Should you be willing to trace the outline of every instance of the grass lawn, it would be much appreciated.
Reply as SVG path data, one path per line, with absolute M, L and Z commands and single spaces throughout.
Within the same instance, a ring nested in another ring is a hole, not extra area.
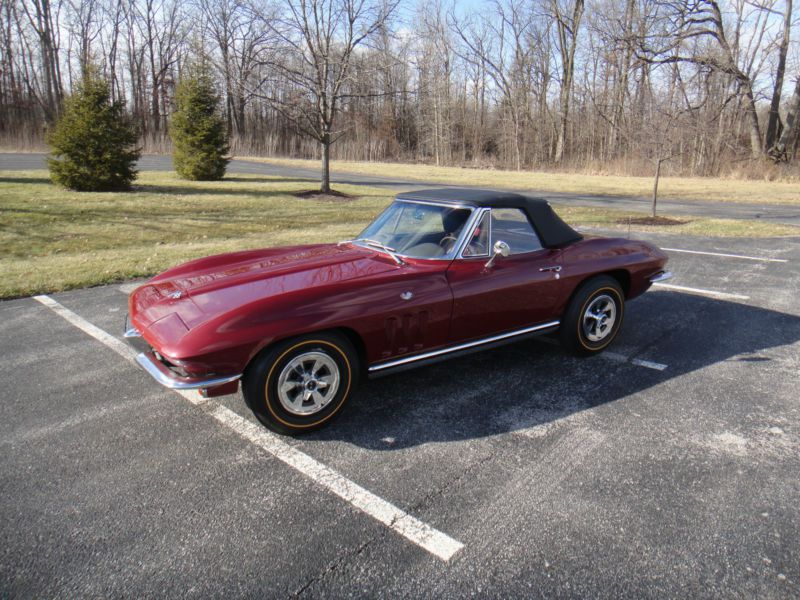
M 113 282 L 150 275 L 183 261 L 215 253 L 268 246 L 337 241 L 354 236 L 391 200 L 392 194 L 384 190 L 342 185 L 337 188 L 360 198 L 350 201 L 322 201 L 295 198 L 291 192 L 310 188 L 309 182 L 275 177 L 236 175 L 219 182 L 189 182 L 178 179 L 174 173 L 142 172 L 132 193 L 76 193 L 51 185 L 46 171 L 0 172 L 0 299 Z M 702 235 L 769 236 L 798 234 L 798 228 L 748 221 L 695 219 L 684 225 L 669 227 L 667 231 Z M 556 207 L 559 213 L 572 224 L 628 230 L 626 226 L 615 224 L 629 213 L 597 209 Z
M 402 179 L 459 185 L 468 185 L 531 191 L 648 198 L 652 197 L 653 177 L 640 177 L 520 171 L 508 171 L 395 163 L 332 161 L 332 171 L 369 175 L 389 175 Z M 800 182 L 776 182 L 753 180 L 710 178 L 662 177 L 659 184 L 659 199 L 679 199 L 766 204 L 800 205 Z M 290 166 L 319 169 L 319 161 L 295 159 L 239 157 L 244 159 Z

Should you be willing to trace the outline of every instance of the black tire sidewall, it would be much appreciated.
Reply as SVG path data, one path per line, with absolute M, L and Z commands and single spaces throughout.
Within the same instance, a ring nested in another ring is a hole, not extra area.
M 574 297 L 570 304 L 561 327 L 561 339 L 565 346 L 581 355 L 590 355 L 600 352 L 609 346 L 615 339 L 623 322 L 625 309 L 624 295 L 618 282 L 613 278 L 606 276 L 599 276 L 584 283 Z M 595 342 L 588 340 L 583 332 L 582 321 L 582 314 L 594 299 L 603 294 L 611 296 L 616 305 L 617 317 L 609 335 L 602 340 Z
M 330 334 L 319 334 L 300 337 L 280 343 L 256 359 L 246 372 L 243 390 L 247 404 L 262 423 L 272 430 L 288 434 L 296 434 L 316 429 L 324 425 L 338 415 L 350 396 L 358 377 L 356 356 L 351 343 L 342 336 Z M 340 385 L 332 401 L 319 412 L 312 415 L 304 416 L 295 415 L 287 411 L 282 406 L 277 393 L 277 382 L 283 367 L 297 355 L 312 351 L 318 351 L 327 354 L 339 367 Z

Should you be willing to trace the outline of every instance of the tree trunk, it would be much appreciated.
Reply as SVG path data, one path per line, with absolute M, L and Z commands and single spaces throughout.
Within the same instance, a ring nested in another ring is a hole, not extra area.
M 480 115 L 479 92 L 480 94 L 478 79 L 479 78 L 475 77 L 474 84 L 474 114 L 473 125 L 472 156 L 473 163 L 477 164 L 480 159 L 481 148 L 480 139 Z
M 23 4 L 24 9 L 33 28 L 39 40 L 41 55 L 44 91 L 43 108 L 47 121 L 55 121 L 60 113 L 61 107 L 63 86 L 61 81 L 59 60 L 50 4 L 50 0 L 33 1 L 33 6 L 35 10 L 32 16 L 27 7 Z
M 792 10 L 792 0 L 786 0 L 786 11 L 784 17 L 784 27 L 782 40 L 779 49 L 778 63 L 776 69 L 776 75 L 770 107 L 769 117 L 764 147 L 765 151 L 770 151 L 779 135 L 779 128 L 780 124 L 779 109 L 784 78 L 787 55 L 790 37 Z
M 624 28 L 625 47 L 622 62 L 618 74 L 614 98 L 615 107 L 612 118 L 608 156 L 615 156 L 619 154 L 619 146 L 621 138 L 620 130 L 624 116 L 624 105 L 628 87 L 629 75 L 634 48 L 633 35 L 633 23 L 636 6 L 636 0 L 627 0 L 624 19 Z
M 434 119 L 433 130 L 434 132 L 433 141 L 435 160 L 436 166 L 440 166 L 439 129 L 439 114 L 438 91 L 438 86 L 435 86 L 435 90 L 433 94 L 433 103 Z
M 659 185 L 660 173 L 662 163 L 665 159 L 659 157 L 656 161 L 656 168 L 654 180 L 654 184 L 652 198 L 652 217 L 655 218 L 656 217 L 657 207 L 658 185 Z
M 751 155 L 753 159 L 759 159 L 762 155 L 762 146 L 759 122 L 751 84 L 749 80 L 741 83 L 744 90 L 744 106 L 746 119 L 750 137 Z
M 569 27 L 563 18 L 559 15 L 557 24 L 562 62 L 562 84 L 560 96 L 560 120 L 554 161 L 558 164 L 562 161 L 565 149 L 570 105 L 570 98 L 574 75 L 575 55 L 578 37 L 578 32 L 584 9 L 584 0 L 575 0 Z M 558 8 L 555 13 L 558 15 Z
M 330 183 L 330 150 L 331 142 L 330 133 L 325 133 L 321 142 L 322 148 L 321 183 L 320 192 L 327 194 L 331 192 Z
M 800 75 L 797 80 L 793 94 L 789 104 L 786 121 L 778 142 L 771 151 L 771 155 L 779 162 L 785 162 L 789 160 L 788 152 L 788 148 L 800 120 Z
M 154 77 L 151 99 L 151 106 L 153 129 L 154 133 L 160 130 L 161 119 L 160 115 L 159 90 L 160 92 L 157 81 Z
M 560 116 L 554 161 L 556 163 L 560 163 L 563 157 L 565 141 L 567 133 L 569 102 L 569 86 L 571 83 L 571 77 L 566 77 L 562 83 L 562 89 L 560 95 Z

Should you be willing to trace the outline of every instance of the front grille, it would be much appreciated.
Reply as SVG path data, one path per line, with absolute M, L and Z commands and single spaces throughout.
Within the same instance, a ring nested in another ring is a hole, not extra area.
M 178 365 L 172 363 L 167 360 L 161 355 L 157 351 L 153 351 L 157 359 L 174 373 L 178 376 L 184 378 L 190 378 L 191 376 L 187 371 Z

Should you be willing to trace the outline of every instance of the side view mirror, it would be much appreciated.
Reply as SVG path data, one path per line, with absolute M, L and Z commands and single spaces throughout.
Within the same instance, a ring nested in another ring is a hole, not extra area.
M 493 254 L 489 260 L 485 265 L 485 268 L 489 268 L 492 267 L 497 258 L 501 256 L 504 257 L 508 257 L 510 254 L 510 247 L 505 241 L 497 240 L 493 246 Z

